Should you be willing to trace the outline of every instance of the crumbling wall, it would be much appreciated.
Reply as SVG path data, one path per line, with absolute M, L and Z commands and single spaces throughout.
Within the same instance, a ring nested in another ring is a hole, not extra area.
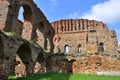
M 55 46 L 55 50 L 54 48 L 55 53 L 61 52 L 62 53 L 66 53 L 65 48 L 66 44 L 67 45 L 69 49 L 67 53 L 70 54 L 76 53 L 80 53 L 79 50 L 79 45 L 81 45 L 81 53 L 87 53 L 102 52 L 110 54 L 115 54 L 117 53 L 116 50 L 118 46 L 116 34 L 116 32 L 112 30 L 109 30 L 107 26 L 102 22 L 93 20 L 81 19 L 67 19 L 69 20 L 64 20 L 56 21 L 51 23 L 52 25 L 55 30 L 55 35 L 53 39 L 54 44 Z M 103 48 L 102 50 L 100 49 Z
M 38 45 L 34 45 L 29 42 L 26 40 L 17 35 L 10 33 L 3 33 L 1 30 L 0 33 L 0 43 L 1 41 L 0 45 L 1 49 L 0 58 L 0 77 L 6 77 L 11 70 L 15 70 L 17 76 L 29 75 L 34 73 L 34 67 L 37 60 L 38 56 L 40 53 L 43 54 L 43 49 L 39 47 L 36 46 Z M 41 57 L 40 55 L 39 58 Z
M 91 55 L 93 56 L 89 56 L 85 58 L 81 59 L 78 60 L 74 62 L 72 67 L 73 71 L 73 73 L 90 73 L 105 72 L 116 72 L 114 71 L 119 72 L 120 70 L 120 61 L 114 58 L 112 58 L 104 56 L 96 55 Z
M 116 58 L 111 57 L 106 55 L 98 54 L 90 54 L 72 55 L 68 54 L 70 55 L 59 54 L 55 54 L 53 55 L 52 55 L 47 58 L 46 65 L 47 72 L 58 72 L 62 73 L 60 72 L 65 73 L 85 73 L 94 74 L 92 73 L 96 74 L 98 72 L 119 72 L 120 70 L 120 60 L 119 60 Z
M 47 57 L 46 64 L 46 71 L 49 72 L 54 72 L 67 73 L 72 73 L 72 65 L 73 61 L 69 61 L 69 60 L 65 58 L 65 55 L 57 54 L 53 55 L 51 55 Z
M 54 30 L 49 22 L 45 16 L 42 12 L 33 1 L 34 0 L 5 0 L 3 1 L 4 0 L 0 1 L 0 29 L 1 29 L 8 32 L 15 32 L 20 35 L 27 40 L 29 40 L 33 42 L 35 42 L 42 46 L 45 50 L 47 50 L 51 52 L 53 52 L 53 50 L 54 46 L 52 41 L 54 34 Z M 23 22 L 18 20 L 19 11 L 21 7 L 22 7 L 24 11 L 23 14 L 24 19 Z

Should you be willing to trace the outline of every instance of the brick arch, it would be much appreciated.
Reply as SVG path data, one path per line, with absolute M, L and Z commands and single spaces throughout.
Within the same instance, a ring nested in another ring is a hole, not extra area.
M 1 12 L 5 12 L 1 14 L 3 15 L 4 13 L 4 16 L 0 16 L 1 19 L 3 19 L 2 21 L 0 20 L 3 23 L 0 23 L 1 24 L 3 24 L 4 25 L 2 29 L 8 32 L 14 31 L 15 32 L 19 34 L 24 38 L 27 40 L 32 40 L 30 41 L 36 42 L 38 36 L 37 35 L 36 30 L 39 24 L 42 25 L 43 25 L 44 22 L 44 30 L 39 29 L 45 34 L 43 34 L 41 35 L 45 38 L 42 38 L 46 41 L 44 42 L 47 42 L 47 36 L 48 38 L 47 32 L 50 28 L 53 32 L 53 29 L 51 25 L 45 16 L 42 12 L 37 6 L 34 2 L 33 0 L 9 0 L 8 3 L 7 1 L 3 7 L 2 5 L 0 6 L 6 9 L 1 11 Z M 18 14 L 21 7 L 23 7 L 24 11 L 25 9 L 24 14 L 24 22 L 19 21 L 18 18 Z M 43 43 L 41 42 L 39 43 L 37 44 L 41 45 L 40 43 Z M 53 45 L 54 44 L 49 44 L 51 45 L 49 46 Z M 39 21 L 43 21 L 42 23 Z M 18 26 L 20 26 L 20 30 L 19 28 Z M 51 41 L 50 43 L 52 42 L 52 38 Z M 4 7 L 7 6 L 9 7 Z M 53 34 L 52 37 L 54 36 Z M 46 43 L 45 46 L 46 48 Z
M 36 7 L 33 1 L 34 0 L 18 0 L 20 1 L 14 0 L 10 0 L 9 2 L 4 5 L 8 6 L 7 9 L 6 9 L 4 14 L 7 14 L 3 17 L 5 18 L 5 22 L 3 20 L 3 23 L 5 23 L 5 26 L 3 29 L 8 32 L 13 31 L 21 35 L 22 35 L 22 37 L 28 40 L 34 39 L 33 38 L 32 34 L 33 32 L 33 28 L 35 27 L 35 23 L 34 19 L 35 21 L 35 15 L 34 17 L 35 13 L 35 12 L 34 8 L 35 9 L 34 7 Z M 24 20 L 23 24 L 20 20 L 18 20 L 19 11 L 22 6 L 24 10 L 23 17 L 24 15 Z M 25 35 L 27 34 L 28 36 Z M 28 30 L 29 28 L 29 32 Z
M 27 21 L 32 22 L 33 18 L 33 13 L 32 9 L 30 5 L 25 4 L 20 6 L 23 7 L 24 12 L 23 13 L 24 21 Z
M 45 30 L 45 26 L 44 21 L 40 21 L 39 20 L 38 25 L 36 29 L 37 37 L 37 41 L 36 42 L 42 46 L 44 49 L 45 47 L 45 36 L 46 38 L 45 33 L 46 33 Z
M 18 48 L 17 53 L 20 57 L 23 62 L 26 62 L 31 60 L 32 58 L 31 51 L 30 47 L 26 44 L 25 43 L 23 44 Z
M 37 41 L 36 42 L 41 45 L 44 49 L 50 52 L 54 52 L 53 51 L 54 46 L 52 40 L 53 42 L 54 31 L 55 30 L 53 30 L 51 25 L 47 25 L 48 27 L 46 27 L 46 23 L 47 24 L 49 24 L 45 21 L 47 20 L 41 20 L 38 22 L 38 26 L 36 30 L 37 36 Z M 51 28 L 48 28 L 49 26 Z
M 15 30 L 17 30 L 17 32 L 19 35 L 22 35 L 24 38 L 29 39 L 29 40 L 31 39 L 31 35 L 29 35 L 29 37 L 25 36 L 25 34 L 29 34 L 29 32 L 32 32 L 32 28 L 33 28 L 33 11 L 30 5 L 26 4 L 20 6 L 18 10 L 18 17 L 17 17 L 17 27 L 15 27 Z M 28 32 L 27 30 L 30 29 L 31 31 Z M 23 19 L 20 19 L 20 18 L 23 18 Z M 24 34 L 24 33 L 26 33 Z M 22 11 L 21 10 L 22 10 Z
M 46 66 L 45 58 L 43 52 L 39 52 L 39 53 L 36 59 L 36 63 L 34 69 L 34 73 L 45 72 L 45 64 Z
M 25 65 L 26 69 L 26 73 L 29 75 L 29 74 L 33 74 L 31 72 L 32 69 L 29 68 L 33 65 L 30 64 L 33 63 L 32 54 L 31 49 L 29 45 L 25 43 L 23 43 L 18 49 L 16 53 L 20 60 L 21 61 L 18 60 L 16 60 L 20 62 L 16 65 L 22 64 L 21 63 Z
M 32 9 L 30 5 L 25 4 L 21 6 L 21 8 L 22 6 L 24 11 L 23 14 L 23 19 L 24 17 L 23 26 L 22 33 L 22 37 L 28 40 L 31 40 L 32 38 L 32 33 L 34 25 L 34 20 L 33 22 L 34 18 L 33 16 L 34 16 Z M 29 30 L 29 31 L 28 32 L 28 30 Z

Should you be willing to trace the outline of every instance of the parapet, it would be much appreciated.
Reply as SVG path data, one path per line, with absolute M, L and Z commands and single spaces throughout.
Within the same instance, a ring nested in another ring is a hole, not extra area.
M 71 32 L 84 31 L 93 29 L 97 30 L 98 29 L 108 29 L 108 27 L 106 26 L 107 25 L 102 22 L 94 20 L 82 19 L 67 19 L 65 20 L 61 20 L 53 22 L 51 24 L 55 30 L 55 33 L 60 33 Z

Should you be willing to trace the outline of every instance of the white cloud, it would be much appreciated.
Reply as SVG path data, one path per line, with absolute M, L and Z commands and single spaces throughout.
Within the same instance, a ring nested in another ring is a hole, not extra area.
M 92 6 L 91 10 L 85 13 L 84 14 L 82 17 L 82 18 L 93 19 L 105 22 L 106 23 L 111 23 L 120 21 L 120 0 L 109 0 L 107 1 L 103 2 L 105 3 L 100 3 L 93 6 Z
M 50 0 L 51 4 L 54 6 L 58 5 L 57 4 L 57 0 Z
M 120 0 L 106 0 L 105 2 L 96 4 L 95 6 L 94 4 L 88 12 L 84 12 L 82 17 L 80 13 L 80 12 L 77 11 L 72 13 L 72 14 L 69 15 L 64 18 L 83 18 L 92 20 L 92 19 L 105 22 L 106 23 L 110 25 L 112 25 L 114 26 L 109 26 L 110 29 L 114 29 L 117 33 L 118 41 L 120 45 L 120 30 L 119 25 L 115 25 L 115 27 L 113 24 L 120 23 Z

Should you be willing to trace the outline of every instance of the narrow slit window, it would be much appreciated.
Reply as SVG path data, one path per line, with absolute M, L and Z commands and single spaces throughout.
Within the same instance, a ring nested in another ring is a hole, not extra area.
M 100 46 L 99 50 L 100 52 L 104 52 L 104 43 L 101 42 L 99 45 Z
M 79 45 L 78 46 L 78 53 L 82 53 L 82 48 L 81 44 Z
M 65 53 L 68 53 L 69 51 L 69 45 L 65 45 L 64 50 L 65 48 Z

